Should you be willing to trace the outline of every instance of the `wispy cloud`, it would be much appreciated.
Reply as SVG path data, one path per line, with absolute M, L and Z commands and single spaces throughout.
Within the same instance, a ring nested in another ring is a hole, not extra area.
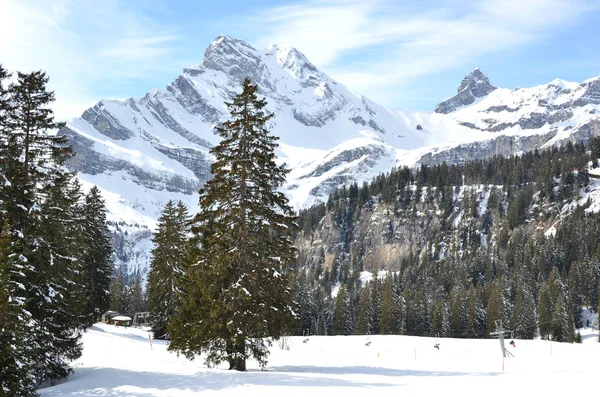
M 331 0 L 302 2 L 295 5 L 265 9 L 249 19 L 262 21 L 264 29 L 256 39 L 261 46 L 273 42 L 295 46 L 302 51 L 314 62 L 334 77 L 376 100 L 390 103 L 404 85 L 417 78 L 435 74 L 461 66 L 474 66 L 482 57 L 503 52 L 510 52 L 547 37 L 554 32 L 574 24 L 589 11 L 599 9 L 595 1 L 527 0 L 446 1 L 414 7 L 401 6 L 392 1 Z
M 179 32 L 172 27 L 162 25 L 159 21 L 149 18 L 137 9 L 134 3 L 128 0 L 78 1 L 63 0 L 43 1 L 21 0 L 2 0 L 2 13 L 0 27 L 0 61 L 11 70 L 28 71 L 38 69 L 46 70 L 51 78 L 50 88 L 56 90 L 57 98 L 55 111 L 58 118 L 72 117 L 99 99 L 99 87 L 106 89 L 111 86 L 128 85 L 133 81 L 167 71 L 174 73 L 182 68 L 182 61 L 172 56 L 180 36 Z

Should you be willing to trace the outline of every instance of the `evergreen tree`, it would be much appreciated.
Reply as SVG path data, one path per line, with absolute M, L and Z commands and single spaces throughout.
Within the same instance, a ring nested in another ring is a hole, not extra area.
M 553 340 L 560 342 L 567 342 L 570 338 L 570 334 L 575 330 L 570 330 L 567 317 L 567 313 L 565 309 L 565 305 L 562 297 L 557 297 L 557 298 L 552 315 L 553 315 L 552 332 Z
M 12 246 L 8 223 L 4 220 L 4 226 L 0 231 L 0 390 L 3 396 L 12 397 L 31 396 L 35 395 L 36 379 L 33 360 L 34 356 L 31 346 L 34 342 L 34 337 L 29 326 L 31 318 L 28 312 L 23 309 L 25 301 L 25 292 L 22 286 L 23 280 L 19 281 L 19 268 L 11 257 Z
M 16 248 L 13 243 L 13 238 L 6 214 L 4 211 L 5 205 L 3 201 L 11 198 L 0 193 L 0 321 L 0 390 L 2 394 L 11 397 L 35 395 L 36 378 L 34 371 L 33 352 L 31 346 L 34 342 L 34 337 L 29 326 L 31 319 L 29 312 L 24 309 L 26 296 L 24 275 L 18 260 L 12 254 Z M 4 80 L 11 76 L 0 63 L 0 192 L 7 188 L 10 182 L 5 175 L 7 160 L 7 146 L 11 108 L 8 91 L 4 86 Z
M 265 113 L 266 100 L 257 98 L 258 87 L 247 79 L 243 83 L 243 91 L 227 104 L 232 118 L 216 128 L 223 140 L 210 151 L 216 158 L 211 167 L 212 177 L 200 191 L 200 212 L 194 217 L 192 230 L 201 245 L 192 258 L 187 292 L 195 286 L 196 293 L 179 294 L 182 304 L 172 322 L 170 331 L 172 338 L 169 348 L 191 357 L 203 350 L 207 352 L 207 362 L 213 364 L 227 360 L 232 368 L 245 371 L 247 357 L 252 356 L 264 367 L 267 361 L 269 337 L 277 339 L 288 330 L 293 314 L 291 291 L 287 279 L 287 267 L 295 259 L 295 251 L 290 240 L 294 215 L 283 193 L 277 191 L 285 181 L 286 167 L 276 165 L 274 152 L 278 139 L 268 134 L 267 123 L 274 115 Z
M 488 335 L 492 332 L 496 331 L 496 320 L 503 320 L 503 317 L 505 309 L 505 304 L 503 290 L 503 284 L 499 279 L 495 283 L 490 296 L 486 312 L 486 323 L 487 327 L 486 331 L 486 335 Z M 503 327 L 507 328 L 507 324 L 503 322 Z
M 146 304 L 143 291 L 142 285 L 142 281 L 141 276 L 137 276 L 134 281 L 134 282 L 130 287 L 130 308 L 128 312 L 133 318 L 134 313 L 146 311 Z
M 369 335 L 372 333 L 373 313 L 373 305 L 371 299 L 371 285 L 367 284 L 361 291 L 358 309 L 358 316 L 357 333 L 360 335 Z
M 54 121 L 50 105 L 54 99 L 54 94 L 45 90 L 48 79 L 42 71 L 28 74 L 18 73 L 16 82 L 10 85 L 3 107 L 0 131 L 0 173 L 3 177 L 3 187 L 0 191 L 1 212 L 8 224 L 11 241 L 11 256 L 16 259 L 12 264 L 17 270 L 26 294 L 22 309 L 31 318 L 26 325 L 32 330 L 32 339 L 28 342 L 33 352 L 34 374 L 36 382 L 64 377 L 69 373 L 68 363 L 79 356 L 81 352 L 79 340 L 83 327 L 81 307 L 78 303 L 83 293 L 77 278 L 80 269 L 78 260 L 79 246 L 77 235 L 78 225 L 77 209 L 80 194 L 71 174 L 65 171 L 62 164 L 73 154 L 66 143 L 67 138 L 54 132 L 64 125 Z
M 80 260 L 82 281 L 86 288 L 84 312 L 87 316 L 87 325 L 91 325 L 100 320 L 102 313 L 108 310 L 110 301 L 109 291 L 113 269 L 113 265 L 111 260 L 112 250 L 106 218 L 106 209 L 99 189 L 94 185 L 86 195 L 83 210 L 83 224 L 81 236 L 82 242 L 81 256 Z
M 467 297 L 464 290 L 461 289 L 455 293 L 454 298 L 452 302 L 451 313 L 451 328 L 453 332 L 453 337 L 463 337 L 466 332 L 467 326 L 467 315 L 468 313 L 467 308 L 468 302 Z
M 523 339 L 533 339 L 535 335 L 537 326 L 536 318 L 535 303 L 533 296 L 525 285 L 518 285 L 517 289 L 514 308 L 511 323 L 515 333 L 515 337 Z
M 384 282 L 383 285 L 381 301 L 381 315 L 380 334 L 398 334 L 399 332 L 400 311 L 398 307 L 398 298 L 392 275 L 388 273 Z
M 467 300 L 466 333 L 466 338 L 484 338 L 485 336 L 486 313 L 476 288 L 471 285 L 467 293 Z
M 113 311 L 123 313 L 124 302 L 127 298 L 124 296 L 124 292 L 125 286 L 124 281 L 120 271 L 117 271 L 111 280 L 110 288 L 109 293 L 109 309 Z
M 79 260 L 81 228 L 82 220 L 80 208 L 81 192 L 79 182 L 71 174 L 65 174 L 61 177 L 55 179 L 53 184 L 46 190 L 47 196 L 41 207 L 41 218 L 39 224 L 37 246 L 28 256 L 29 261 L 36 264 L 36 277 L 45 281 L 45 294 L 34 298 L 45 300 L 32 307 L 32 312 L 38 320 L 38 329 L 42 331 L 37 334 L 39 344 L 48 348 L 41 351 L 36 361 L 41 364 L 41 378 L 53 380 L 65 377 L 70 373 L 69 362 L 79 357 L 83 351 L 79 340 L 87 321 L 82 303 L 86 292 L 85 287 L 78 282 L 81 269 Z
M 181 201 L 176 204 L 169 200 L 158 220 L 158 227 L 153 239 L 155 247 L 152 251 L 152 259 L 148 276 L 148 302 L 151 315 L 151 327 L 156 339 L 169 339 L 167 327 L 179 304 L 176 286 L 176 279 L 177 275 L 185 274 L 186 270 L 185 261 L 187 257 L 186 250 L 189 218 L 187 209 Z
M 307 284 L 306 280 L 303 273 L 298 272 L 296 276 L 295 287 L 295 303 L 298 310 L 298 315 L 295 333 L 297 335 L 312 335 L 318 333 L 318 326 L 317 328 L 318 318 L 315 303 L 313 300 L 313 294 L 311 289 Z
M 553 306 L 551 296 L 548 289 L 546 285 L 544 284 L 539 293 L 538 302 L 538 312 L 539 330 L 540 336 L 544 339 L 548 339 L 550 336 L 552 328 L 551 329 L 552 321 L 552 310 Z
M 349 301 L 349 296 L 346 287 L 342 284 L 339 289 L 336 297 L 334 309 L 333 314 L 333 335 L 348 335 L 352 334 Z

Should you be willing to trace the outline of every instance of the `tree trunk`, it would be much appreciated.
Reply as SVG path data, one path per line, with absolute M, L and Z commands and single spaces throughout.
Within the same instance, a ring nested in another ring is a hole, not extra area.
M 235 369 L 236 365 L 236 361 L 234 357 L 234 352 L 233 343 L 228 340 L 227 339 L 226 346 L 227 360 L 229 364 L 229 370 Z
M 236 370 L 239 371 L 246 371 L 246 359 L 244 358 L 238 358 L 236 364 Z
M 236 338 L 235 355 L 235 361 L 236 365 L 235 369 L 238 371 L 246 371 L 246 348 L 245 337 L 237 335 L 239 336 Z

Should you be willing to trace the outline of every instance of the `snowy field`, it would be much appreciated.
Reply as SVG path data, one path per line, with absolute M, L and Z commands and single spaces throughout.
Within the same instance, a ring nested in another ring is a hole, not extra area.
M 544 341 L 516 340 L 516 347 L 506 345 L 514 356 L 503 360 L 497 340 L 442 339 L 400 336 L 360 336 L 310 337 L 306 344 L 301 337 L 289 338 L 290 350 L 282 350 L 277 344 L 273 345 L 267 371 L 261 371 L 255 362 L 250 362 L 246 373 L 229 371 L 225 368 L 207 369 L 200 358 L 191 362 L 166 351 L 166 342 L 154 341 L 151 349 L 146 331 L 97 324 L 84 334 L 84 354 L 75 364 L 75 373 L 61 384 L 40 390 L 42 397 L 61 396 L 183 397 L 188 396 L 311 396 L 501 396 L 522 395 L 526 392 L 546 396 L 593 395 L 597 394 L 597 377 L 600 372 L 600 345 L 596 331 L 582 330 L 583 344 L 567 344 Z M 440 343 L 440 350 L 433 349 L 435 341 Z

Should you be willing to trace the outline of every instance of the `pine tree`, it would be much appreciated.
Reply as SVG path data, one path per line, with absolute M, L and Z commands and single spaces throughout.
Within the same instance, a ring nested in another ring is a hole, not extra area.
M 544 339 L 549 339 L 551 332 L 553 303 L 547 286 L 544 284 L 540 290 L 538 298 L 538 312 L 539 330 L 540 336 Z
M 130 287 L 130 291 L 131 295 L 130 300 L 130 308 L 128 313 L 131 314 L 133 318 L 134 313 L 146 311 L 146 304 L 143 291 L 142 284 L 142 278 L 138 275 L 135 279 L 133 283 Z
M 112 250 L 106 218 L 106 209 L 100 191 L 97 186 L 93 186 L 86 196 L 83 208 L 83 223 L 81 236 L 82 244 L 80 263 L 81 263 L 81 278 L 86 290 L 84 313 L 86 313 L 88 327 L 100 320 L 102 313 L 108 310 L 110 302 L 109 291 L 113 269 L 113 265 L 111 260 Z
M 186 251 L 189 216 L 187 209 L 181 201 L 176 204 L 169 200 L 158 220 L 158 227 L 153 239 L 155 247 L 152 251 L 153 256 L 148 277 L 148 303 L 151 316 L 151 327 L 156 339 L 169 339 L 167 328 L 179 304 L 176 286 L 176 278 L 178 274 L 184 274 L 186 270 L 185 261 L 187 257 Z
M 4 226 L 0 231 L 0 394 L 8 397 L 35 396 L 36 380 L 34 369 L 34 352 L 31 346 L 35 340 L 29 327 L 31 318 L 27 310 L 23 310 L 25 299 L 25 292 L 23 286 L 23 280 L 19 276 L 19 268 L 11 257 L 12 246 L 8 223 L 4 220 Z
M 274 152 L 278 139 L 268 134 L 267 124 L 274 115 L 265 113 L 266 100 L 257 98 L 258 87 L 247 79 L 243 82 L 243 91 L 227 104 L 232 118 L 216 128 L 223 140 L 210 151 L 216 158 L 211 167 L 212 177 L 200 191 L 200 212 L 194 217 L 192 230 L 201 245 L 192 257 L 187 292 L 195 285 L 197 292 L 179 295 L 183 302 L 171 324 L 171 348 L 190 357 L 202 350 L 207 351 L 207 362 L 213 364 L 227 360 L 232 367 L 243 372 L 246 368 L 246 359 L 251 355 L 264 367 L 267 361 L 269 337 L 277 339 L 288 330 L 293 314 L 291 290 L 287 280 L 287 266 L 295 259 L 295 250 L 290 239 L 292 231 L 294 214 L 284 194 L 278 191 L 287 174 L 285 167 L 276 165 Z
M 371 285 L 367 284 L 361 291 L 358 309 L 358 314 L 357 333 L 360 335 L 369 335 L 372 333 L 373 311 L 373 307 L 371 299 Z
M 335 304 L 333 314 L 333 335 L 351 335 L 348 325 L 350 321 L 349 316 L 350 316 L 349 309 L 349 299 L 346 287 L 343 285 L 341 285 L 336 296 Z
M 40 354 L 37 360 L 41 365 L 42 378 L 52 380 L 66 377 L 70 372 L 69 362 L 79 357 L 83 349 L 79 341 L 81 334 L 87 323 L 83 304 L 86 291 L 82 284 L 78 283 L 81 270 L 79 259 L 82 216 L 80 204 L 81 194 L 79 182 L 70 174 L 64 174 L 56 179 L 46 191 L 47 196 L 41 207 L 41 217 L 38 229 L 37 248 L 28 255 L 28 260 L 36 265 L 36 277 L 45 280 L 45 294 L 39 298 L 44 299 L 43 303 L 39 302 L 31 309 L 38 321 L 37 329 L 42 331 L 37 334 L 39 343 L 43 346 L 47 346 Z
M 77 304 L 82 292 L 76 278 L 78 267 L 77 219 L 75 215 L 79 197 L 72 175 L 65 171 L 63 164 L 72 154 L 65 137 L 53 133 L 64 125 L 54 121 L 50 105 L 54 99 L 54 94 L 45 90 L 48 79 L 42 71 L 28 74 L 18 73 L 17 81 L 8 88 L 8 104 L 3 112 L 0 134 L 0 172 L 3 176 L 4 183 L 0 193 L 1 210 L 8 224 L 11 237 L 11 254 L 15 261 L 12 265 L 19 269 L 26 293 L 23 308 L 31 318 L 27 325 L 32 329 L 33 338 L 28 342 L 35 353 L 33 358 L 35 382 L 64 377 L 69 373 L 69 362 L 81 354 L 79 339 L 83 325 L 81 321 L 81 307 Z
M 463 337 L 467 328 L 467 313 L 468 315 L 467 307 L 468 303 L 466 295 L 464 290 L 460 289 L 455 293 L 454 298 L 452 302 L 451 313 L 451 328 L 453 331 L 453 337 Z
M 317 316 L 315 303 L 312 298 L 312 292 L 308 285 L 303 272 L 297 272 L 296 276 L 294 292 L 294 298 L 295 304 L 298 309 L 297 314 L 298 314 L 295 332 L 296 335 L 307 335 L 316 334 L 318 330 L 316 325 L 317 321 Z
M 110 286 L 109 295 L 109 309 L 116 312 L 122 312 L 122 307 L 123 309 L 125 299 L 124 292 L 125 286 L 123 278 L 120 271 L 117 271 L 115 275 L 112 277 Z
M 471 285 L 467 293 L 467 320 L 466 326 L 467 328 L 466 337 L 471 338 L 484 338 L 485 336 L 486 313 L 483 307 L 483 304 L 478 294 L 477 288 Z
M 381 303 L 381 315 L 380 334 L 395 334 L 399 333 L 399 329 L 400 311 L 398 307 L 398 298 L 392 275 L 388 274 L 383 284 Z
M 503 292 L 503 283 L 499 280 L 497 280 L 493 288 L 489 299 L 487 308 L 486 313 L 486 322 L 487 328 L 486 330 L 488 335 L 496 330 L 496 320 L 503 320 L 503 317 L 505 309 L 505 304 Z M 507 327 L 507 324 L 503 323 L 503 327 Z
M 517 289 L 514 308 L 511 323 L 515 333 L 515 337 L 523 339 L 533 339 L 536 332 L 536 319 L 535 302 L 533 296 L 529 291 L 527 286 L 521 284 Z
M 552 332 L 553 340 L 560 342 L 566 342 L 569 340 L 569 336 L 572 331 L 569 327 L 565 305 L 562 297 L 557 297 L 557 298 L 552 315 L 553 322 L 552 327 Z

